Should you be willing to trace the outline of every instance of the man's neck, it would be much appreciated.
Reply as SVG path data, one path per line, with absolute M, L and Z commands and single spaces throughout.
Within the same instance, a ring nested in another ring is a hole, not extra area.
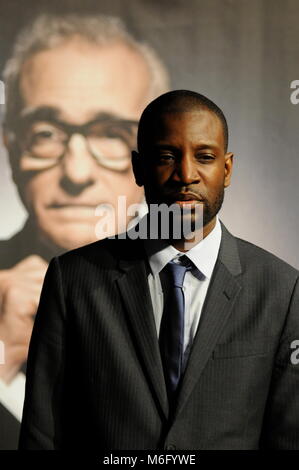
M 211 233 L 211 232 L 214 228 L 216 224 L 216 218 L 215 216 L 212 220 L 201 229 L 195 232 L 194 231 L 194 236 L 190 239 L 185 238 L 177 239 L 172 240 L 171 245 L 179 251 L 184 252 L 184 253 L 188 251 L 196 245 L 203 239 Z

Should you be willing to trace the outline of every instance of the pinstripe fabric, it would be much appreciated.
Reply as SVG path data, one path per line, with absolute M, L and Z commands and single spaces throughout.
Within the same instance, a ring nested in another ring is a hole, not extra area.
M 45 280 L 30 347 L 24 415 L 21 430 L 20 449 L 88 448 L 97 450 L 120 449 L 150 449 L 167 448 L 171 445 L 178 449 L 237 449 L 276 448 L 299 449 L 299 367 L 290 363 L 290 341 L 299 338 L 299 305 L 298 272 L 287 264 L 256 246 L 235 238 L 222 225 L 222 239 L 219 254 L 203 309 L 199 326 L 179 392 L 177 407 L 173 420 L 169 422 L 167 397 L 147 278 L 146 258 L 142 240 L 103 240 L 55 258 L 50 264 Z

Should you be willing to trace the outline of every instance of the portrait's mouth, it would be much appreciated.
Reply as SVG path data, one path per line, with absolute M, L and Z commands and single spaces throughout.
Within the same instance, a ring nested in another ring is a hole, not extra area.
M 84 203 L 62 202 L 55 202 L 48 205 L 47 208 L 53 215 L 56 219 L 62 222 L 69 222 L 67 223 L 76 222 L 81 222 L 89 220 L 90 222 L 94 222 L 96 215 L 96 210 L 97 204 Z
M 53 209 L 65 209 L 69 208 L 76 209 L 94 209 L 98 206 L 95 204 L 77 203 L 53 203 L 49 205 L 48 204 L 48 208 Z

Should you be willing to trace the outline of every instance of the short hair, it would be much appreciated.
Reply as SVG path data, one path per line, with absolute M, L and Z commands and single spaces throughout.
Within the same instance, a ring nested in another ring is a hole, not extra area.
M 139 123 L 137 139 L 138 150 L 141 152 L 146 144 L 146 136 L 149 134 L 155 120 L 164 113 L 178 112 L 182 112 L 194 109 L 199 109 L 207 110 L 215 114 L 218 118 L 222 126 L 224 139 L 224 148 L 226 153 L 228 146 L 228 127 L 226 119 L 222 111 L 215 103 L 205 96 L 196 92 L 187 90 L 174 90 L 163 94 L 155 99 L 147 105 L 142 114 Z
M 20 76 L 23 64 L 28 58 L 41 51 L 51 49 L 74 37 L 80 37 L 90 43 L 103 46 L 119 42 L 123 43 L 137 52 L 143 57 L 147 65 L 151 79 L 151 86 L 149 92 L 149 100 L 169 89 L 169 76 L 166 68 L 156 52 L 147 43 L 139 41 L 130 34 L 122 20 L 118 17 L 103 15 L 84 15 L 76 13 L 62 15 L 44 14 L 39 16 L 28 26 L 23 29 L 17 37 L 10 57 L 5 65 L 3 75 L 6 88 L 6 101 L 5 126 L 11 129 L 22 104 L 22 99 L 19 87 Z

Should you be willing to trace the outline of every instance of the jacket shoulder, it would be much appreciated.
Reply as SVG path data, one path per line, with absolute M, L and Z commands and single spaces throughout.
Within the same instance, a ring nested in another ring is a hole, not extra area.
M 267 271 L 277 272 L 282 276 L 297 279 L 299 276 L 299 271 L 294 267 L 289 264 L 285 261 L 275 255 L 264 249 L 250 242 L 240 238 L 235 237 L 238 247 L 241 263 L 242 264 L 248 267 L 254 268 L 258 270 Z
M 105 239 L 97 241 L 69 251 L 58 256 L 59 262 L 63 265 L 69 265 L 85 263 L 93 264 L 99 266 L 102 268 L 114 268 L 120 258 L 133 260 L 141 257 L 143 252 L 143 246 L 140 240 L 132 240 L 128 238 L 105 238 Z

